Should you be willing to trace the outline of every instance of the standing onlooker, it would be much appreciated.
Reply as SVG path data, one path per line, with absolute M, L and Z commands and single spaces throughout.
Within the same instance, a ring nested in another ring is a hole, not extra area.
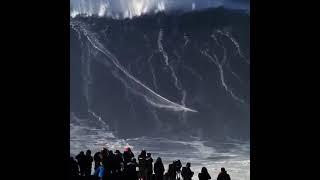
M 225 167 L 224 169 L 222 166 L 221 171 L 218 176 L 217 179 L 218 180 L 231 180 L 230 175 L 229 177 L 229 173 L 228 175 L 226 170 L 225 169 Z

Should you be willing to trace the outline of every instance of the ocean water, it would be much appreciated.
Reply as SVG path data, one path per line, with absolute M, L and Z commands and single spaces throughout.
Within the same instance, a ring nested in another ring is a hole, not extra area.
M 197 175 L 203 166 L 207 167 L 212 179 L 216 179 L 221 167 L 225 167 L 233 180 L 250 180 L 250 142 L 228 138 L 224 141 L 215 141 L 187 135 L 188 131 L 181 135 L 166 132 L 182 129 L 177 127 L 190 127 L 189 131 L 198 131 L 211 137 L 223 136 L 227 134 L 234 137 L 248 137 L 250 117 L 250 90 L 250 51 L 249 34 L 250 17 L 242 12 L 219 9 L 208 9 L 208 10 L 183 14 L 153 14 L 131 19 L 114 19 L 92 16 L 71 18 L 71 54 L 72 70 L 71 111 L 80 111 L 79 114 L 88 114 L 85 119 L 78 118 L 71 112 L 70 123 L 70 153 L 72 157 L 80 152 L 89 149 L 94 153 L 105 147 L 113 151 L 118 150 L 122 151 L 126 146 L 130 146 L 137 158 L 142 149 L 152 153 L 153 160 L 161 156 L 167 171 L 168 164 L 175 160 L 180 159 L 183 166 L 189 161 L 195 174 L 194 179 L 198 179 Z M 156 124 L 150 132 L 144 132 L 142 124 L 147 127 Z M 117 134 L 131 137 L 133 133 L 136 138 L 119 138 Z M 108 124 L 118 131 L 110 130 Z M 155 135 L 158 131 L 165 135 Z M 153 136 L 142 136 L 146 134 L 153 134 Z
M 227 140 L 227 142 L 215 142 L 203 141 L 199 138 L 195 137 L 170 138 L 156 137 L 146 137 L 130 138 L 126 139 L 118 138 L 107 128 L 103 127 L 91 127 L 84 123 L 70 123 L 70 155 L 73 156 L 77 155 L 81 150 L 84 151 L 89 149 L 94 153 L 100 150 L 104 147 L 114 151 L 118 149 L 122 152 L 126 146 L 131 146 L 136 158 L 142 149 L 144 149 L 152 154 L 154 160 L 158 157 L 162 158 L 166 171 L 168 167 L 168 164 L 175 160 L 180 159 L 184 167 L 187 162 L 191 162 L 191 169 L 195 172 L 194 179 L 198 179 L 197 175 L 203 166 L 207 168 L 212 178 L 215 179 L 220 171 L 220 167 L 225 167 L 233 180 L 250 180 L 250 142 L 245 142 L 232 139 Z

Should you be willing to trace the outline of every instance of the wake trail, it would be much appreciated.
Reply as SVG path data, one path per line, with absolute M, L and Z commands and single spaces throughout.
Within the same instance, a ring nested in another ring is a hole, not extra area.
M 145 93 L 140 93 L 138 94 L 143 94 L 145 98 L 150 104 L 155 106 L 157 107 L 170 109 L 174 111 L 183 111 L 196 112 L 198 111 L 183 106 L 175 103 L 167 99 L 156 93 L 137 79 L 130 74 L 126 70 L 119 62 L 116 57 L 101 44 L 94 35 L 94 34 L 89 31 L 83 23 L 76 21 L 75 21 L 71 19 L 70 25 L 74 28 L 78 27 L 78 29 L 82 32 L 93 47 L 102 53 L 110 59 L 113 65 L 114 65 L 127 77 L 135 83 L 134 85 L 139 89 Z
M 154 53 L 152 53 L 148 58 L 148 60 L 146 61 L 148 61 L 151 72 L 152 73 L 153 85 L 156 90 L 160 89 L 159 88 L 157 84 L 157 81 L 153 66 L 151 61 L 154 55 Z

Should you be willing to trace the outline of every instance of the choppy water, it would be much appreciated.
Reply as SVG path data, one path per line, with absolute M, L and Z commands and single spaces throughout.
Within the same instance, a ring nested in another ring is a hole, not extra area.
M 208 171 L 214 180 L 219 172 L 221 167 L 225 167 L 233 180 L 250 180 L 250 143 L 230 139 L 228 142 L 214 142 L 202 141 L 198 138 L 194 137 L 185 137 L 180 139 L 176 138 L 172 139 L 168 138 L 141 137 L 137 138 L 121 139 L 114 136 L 115 135 L 106 128 L 98 127 L 97 129 L 81 123 L 72 123 L 70 126 L 70 152 L 71 156 L 74 156 L 82 150 L 84 151 L 88 149 L 94 152 L 101 150 L 103 147 L 107 147 L 111 150 L 123 150 L 125 146 L 131 146 L 131 147 L 136 157 L 142 149 L 144 149 L 152 153 L 153 158 L 161 157 L 167 170 L 168 166 L 173 160 L 180 159 L 184 167 L 187 162 L 191 162 L 192 169 L 195 173 L 194 179 L 197 179 L 197 175 L 203 166 L 207 167 Z

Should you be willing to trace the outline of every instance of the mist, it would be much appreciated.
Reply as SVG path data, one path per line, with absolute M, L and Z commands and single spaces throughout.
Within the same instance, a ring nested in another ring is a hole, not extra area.
M 189 11 L 202 9 L 216 7 L 223 7 L 231 9 L 238 9 L 249 10 L 250 0 L 70 0 L 70 15 L 73 17 L 79 14 L 89 16 L 93 16 L 93 15 L 102 17 L 106 16 L 118 19 L 121 18 L 130 18 L 144 14 L 151 13 L 155 13 L 160 11 L 164 11 L 168 12 L 173 11 Z

